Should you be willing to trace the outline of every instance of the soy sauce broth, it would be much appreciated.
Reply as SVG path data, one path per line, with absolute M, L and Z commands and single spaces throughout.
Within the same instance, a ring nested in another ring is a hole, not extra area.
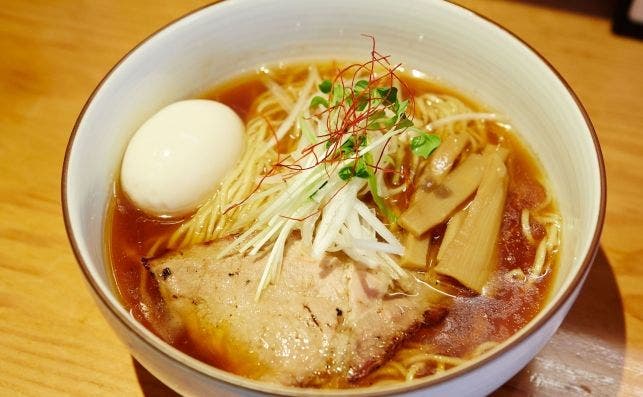
M 511 151 L 506 163 L 509 176 L 508 190 L 498 244 L 497 270 L 490 283 L 494 295 L 453 299 L 446 319 L 439 324 L 419 331 L 405 343 L 426 344 L 434 353 L 460 357 L 467 356 L 481 343 L 489 341 L 503 341 L 528 323 L 544 305 L 550 287 L 553 270 L 534 283 L 529 285 L 512 282 L 507 276 L 508 271 L 518 268 L 526 272 L 534 261 L 537 243 L 544 237 L 544 227 L 536 222 L 532 222 L 532 231 L 536 244 L 530 244 L 522 234 L 520 220 L 522 208 L 534 208 L 545 199 L 545 191 L 540 181 L 544 180 L 536 160 L 511 132 L 498 125 L 490 126 L 490 140 L 502 141 Z M 123 303 L 135 318 L 160 337 L 178 349 L 209 364 L 233 372 L 238 370 L 201 349 L 172 321 L 166 310 L 155 280 L 145 265 L 146 255 L 159 238 L 170 235 L 181 224 L 182 220 L 166 220 L 153 218 L 134 207 L 115 181 L 114 194 L 107 215 L 106 249 L 115 288 Z M 224 103 L 236 111 L 244 121 L 248 118 L 254 98 L 266 91 L 258 72 L 239 77 L 205 92 L 203 97 Z M 415 78 L 407 74 L 399 74 L 409 90 L 404 95 L 423 92 L 453 95 L 475 110 L 484 110 L 483 106 L 455 91 L 430 80 Z M 279 82 L 306 78 L 307 71 L 305 66 L 292 65 L 273 69 L 270 75 Z M 330 74 L 338 65 L 332 62 L 318 64 L 321 75 Z M 406 196 L 394 198 L 393 204 L 400 202 L 401 210 L 407 206 L 411 191 Z M 444 228 L 439 226 L 432 231 L 434 240 L 440 241 Z M 353 386 L 368 386 L 371 381 L 368 376 Z M 545 210 L 557 212 L 552 203 Z

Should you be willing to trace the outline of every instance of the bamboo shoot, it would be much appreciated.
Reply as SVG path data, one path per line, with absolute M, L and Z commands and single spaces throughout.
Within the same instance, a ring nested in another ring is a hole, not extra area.
M 407 269 L 418 270 L 425 270 L 427 262 L 426 261 L 427 253 L 429 249 L 430 241 L 429 236 L 416 237 L 409 233 L 407 233 L 404 243 L 404 254 L 401 259 L 401 265 Z
M 468 133 L 453 133 L 445 138 L 444 140 L 431 156 L 427 169 L 430 178 L 434 183 L 439 184 L 441 182 L 451 169 L 455 161 L 460 155 L 470 140 Z
M 482 155 L 474 154 L 466 159 L 447 176 L 442 184 L 429 191 L 419 190 L 415 193 L 413 201 L 407 210 L 401 214 L 399 221 L 400 225 L 417 237 L 423 234 L 430 229 L 446 220 L 454 210 L 475 192 L 479 185 L 485 168 L 485 161 Z
M 454 238 L 461 226 L 466 216 L 466 210 L 462 209 L 464 210 L 459 211 L 450 218 L 447 224 L 446 230 L 443 237 L 437 256 L 437 261 L 441 260 L 444 255 L 446 248 Z
M 435 268 L 436 272 L 453 278 L 472 290 L 480 293 L 495 268 L 494 258 L 496 254 L 498 237 L 505 201 L 508 181 L 507 170 L 503 161 L 503 153 L 494 152 L 489 154 L 489 158 L 477 194 L 469 207 L 462 225 L 454 237 L 445 248 L 442 257 Z

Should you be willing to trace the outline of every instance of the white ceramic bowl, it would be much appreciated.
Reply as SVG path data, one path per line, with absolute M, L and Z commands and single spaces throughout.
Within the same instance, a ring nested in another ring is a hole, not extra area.
M 66 225 L 73 249 L 97 302 L 108 322 L 140 363 L 169 386 L 186 395 L 250 395 L 260 393 L 319 395 L 320 391 L 287 388 L 251 381 L 203 364 L 169 346 L 136 321 L 123 308 L 110 285 L 105 252 L 104 221 L 112 183 L 128 139 L 144 120 L 167 103 L 197 95 L 218 82 L 260 66 L 296 59 L 368 59 L 370 43 L 362 34 L 375 35 L 378 50 L 411 69 L 417 69 L 439 78 L 509 116 L 523 138 L 540 159 L 557 197 L 564 220 L 560 264 L 552 293 L 545 308 L 525 328 L 482 357 L 436 377 L 376 390 L 329 391 L 321 394 L 377 395 L 395 393 L 468 396 L 487 394 L 505 382 L 531 360 L 554 333 L 575 300 L 596 251 L 604 214 L 605 198 L 605 176 L 598 142 L 588 117 L 570 88 L 547 62 L 524 43 L 499 26 L 467 10 L 440 0 L 409 0 L 398 2 L 365 0 L 306 2 L 299 0 L 229 0 L 199 10 L 165 27 L 127 54 L 102 81 L 80 114 L 67 150 L 62 185 L 62 195 Z

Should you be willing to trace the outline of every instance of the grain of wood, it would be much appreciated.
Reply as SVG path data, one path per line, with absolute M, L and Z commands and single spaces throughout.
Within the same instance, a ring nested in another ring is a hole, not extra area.
M 42 1 L 3 1 L 0 7 L 0 231 L 0 395 L 50 396 L 67 395 L 95 395 L 161 396 L 173 394 L 132 360 L 124 345 L 118 341 L 98 312 L 85 286 L 66 239 L 60 207 L 60 178 L 64 149 L 76 117 L 93 88 L 122 55 L 149 34 L 179 16 L 206 3 L 202 1 L 67 1 Z M 459 0 L 464 5 L 510 28 L 548 58 L 570 83 L 587 108 L 597 130 L 605 155 L 609 185 L 607 216 L 600 253 L 577 304 L 549 345 L 520 373 L 498 391 L 496 395 L 643 395 L 643 215 L 640 203 L 643 192 L 643 99 L 643 42 L 610 34 L 609 2 L 598 0 L 557 2 L 552 0 L 508 1 Z

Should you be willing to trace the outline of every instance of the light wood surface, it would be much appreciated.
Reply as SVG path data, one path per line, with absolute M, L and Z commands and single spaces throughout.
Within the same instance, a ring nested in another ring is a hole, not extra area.
M 121 56 L 149 34 L 179 16 L 206 3 L 198 0 L 166 2 L 150 1 L 31 1 L 0 1 L 0 395 L 52 396 L 57 395 L 91 395 L 164 396 L 173 394 L 136 363 L 113 334 L 95 307 L 71 252 L 64 229 L 60 203 L 60 178 L 65 146 L 79 111 L 96 84 Z M 615 36 L 610 31 L 611 2 L 603 0 L 555 1 L 551 0 L 503 1 L 461 0 L 463 4 L 506 26 L 541 52 L 571 84 L 587 108 L 601 140 L 607 167 L 609 199 L 601 249 L 582 295 L 552 342 L 521 372 L 498 391 L 497 395 L 643 395 L 643 173 L 643 41 Z

